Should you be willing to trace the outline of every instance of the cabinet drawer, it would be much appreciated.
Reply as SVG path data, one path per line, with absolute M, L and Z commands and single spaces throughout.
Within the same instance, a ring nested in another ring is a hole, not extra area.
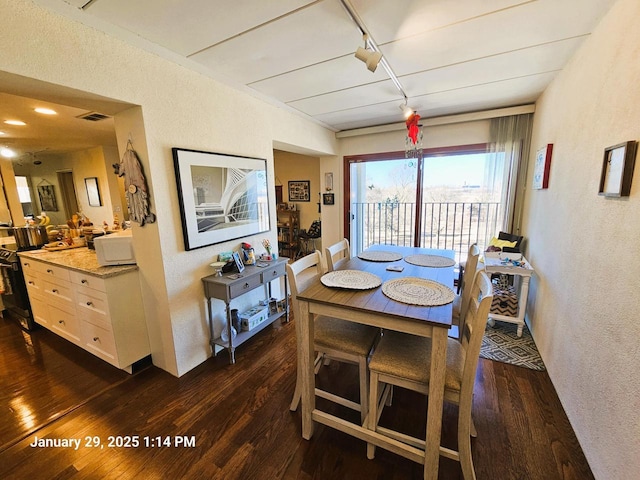
M 244 279 L 240 279 L 241 281 L 230 286 L 230 297 L 235 298 L 257 287 L 262 283 L 259 275 L 257 275 Z
M 34 275 L 39 272 L 44 272 L 46 269 L 44 263 L 40 262 L 30 259 L 20 258 L 22 269 L 24 274 Z
M 48 307 L 49 319 L 49 323 L 51 330 L 76 344 L 80 345 L 81 341 L 80 336 L 81 334 L 78 321 L 74 313 L 62 308 L 49 304 Z
M 267 283 L 283 275 L 285 271 L 285 263 L 281 263 L 276 265 L 265 267 L 262 273 L 262 283 Z
M 68 282 L 70 281 L 69 269 L 47 264 L 41 264 L 38 262 L 36 262 L 36 267 L 41 274 L 42 274 L 42 278 L 60 280 Z
M 102 292 L 94 291 L 90 293 L 87 292 L 88 288 L 81 291 L 76 291 L 76 304 L 78 317 L 84 321 L 87 321 L 110 331 L 112 330 L 112 326 L 109 315 L 107 297 Z
M 47 305 L 39 295 L 32 295 L 30 292 L 30 303 L 32 312 L 34 319 L 37 323 L 41 325 L 49 328 L 50 326 L 49 314 Z
M 94 276 L 79 272 L 75 271 L 70 271 L 70 279 L 71 283 L 82 286 L 91 288 L 102 292 L 106 292 L 105 280 Z
M 43 297 L 47 299 L 47 302 L 66 308 L 73 310 L 75 309 L 73 291 L 69 282 L 64 282 L 54 283 L 46 281 L 41 281 L 43 292 Z
M 82 347 L 97 356 L 117 366 L 117 351 L 114 337 L 112 332 L 93 324 L 84 322 L 82 326 Z
M 41 279 L 35 275 L 30 273 L 29 274 L 25 272 L 24 276 L 27 289 L 30 297 L 33 295 L 37 296 L 41 296 L 44 294 L 43 289 L 43 283 Z

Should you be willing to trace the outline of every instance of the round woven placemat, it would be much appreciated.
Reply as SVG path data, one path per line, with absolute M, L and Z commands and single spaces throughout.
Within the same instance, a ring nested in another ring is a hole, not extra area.
M 382 290 L 385 295 L 394 300 L 411 305 L 430 306 L 435 306 L 444 305 L 453 302 L 455 295 L 453 291 L 448 287 L 438 282 L 431 280 L 414 277 L 403 277 L 385 282 L 382 286 Z
M 321 277 L 321 283 L 326 286 L 330 287 L 359 290 L 366 290 L 375 288 L 381 285 L 381 278 L 374 274 L 357 270 L 337 270 L 326 274 Z
M 360 253 L 358 255 L 359 258 L 364 260 L 376 262 L 389 262 L 398 261 L 404 257 L 400 254 L 395 252 L 385 251 L 368 250 Z
M 445 267 L 450 267 L 455 265 L 455 261 L 449 258 L 437 255 L 416 254 L 405 257 L 405 261 L 408 263 L 419 266 L 440 268 Z

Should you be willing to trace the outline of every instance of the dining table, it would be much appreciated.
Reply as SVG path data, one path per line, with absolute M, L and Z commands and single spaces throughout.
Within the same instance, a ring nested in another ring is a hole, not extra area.
M 392 252 L 382 256 L 399 258 L 394 261 L 373 261 L 355 256 L 341 263 L 338 270 L 345 270 L 367 272 L 380 277 L 381 285 L 371 289 L 358 285 L 353 288 L 337 288 L 323 284 L 320 277 L 297 296 L 301 318 L 295 320 L 299 322 L 298 368 L 302 369 L 302 437 L 308 440 L 313 437 L 315 423 L 324 424 L 362 440 L 424 464 L 424 478 L 436 480 L 438 476 L 446 362 L 447 336 L 452 324 L 452 302 L 437 306 L 411 304 L 391 298 L 383 292 L 383 285 L 387 282 L 399 279 L 428 279 L 453 288 L 454 251 L 449 250 L 383 245 L 373 245 L 360 255 L 367 257 L 366 252 Z M 367 427 L 368 422 L 358 424 L 316 408 L 314 362 L 314 318 L 319 315 L 324 315 L 375 327 L 431 338 L 431 353 L 429 395 L 427 411 L 425 452 L 418 454 L 415 448 Z M 435 266 L 430 266 L 428 262 L 414 261 L 421 258 L 429 258 L 437 261 Z M 444 260 L 438 264 L 437 259 Z

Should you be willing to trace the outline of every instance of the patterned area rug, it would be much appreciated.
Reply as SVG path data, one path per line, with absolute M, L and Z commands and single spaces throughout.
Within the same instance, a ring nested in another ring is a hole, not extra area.
M 530 332 L 525 324 L 523 331 L 522 337 L 517 338 L 517 325 L 504 322 L 495 321 L 495 328 L 487 325 L 481 348 L 480 356 L 483 358 L 524 367 L 534 370 L 542 371 L 546 369 L 537 349 Z

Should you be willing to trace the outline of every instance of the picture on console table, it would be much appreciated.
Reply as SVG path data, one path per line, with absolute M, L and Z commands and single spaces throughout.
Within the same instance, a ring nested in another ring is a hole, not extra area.
M 182 219 L 185 249 L 189 250 L 269 231 L 270 227 L 269 202 L 265 159 L 230 155 L 177 148 L 172 148 Z

